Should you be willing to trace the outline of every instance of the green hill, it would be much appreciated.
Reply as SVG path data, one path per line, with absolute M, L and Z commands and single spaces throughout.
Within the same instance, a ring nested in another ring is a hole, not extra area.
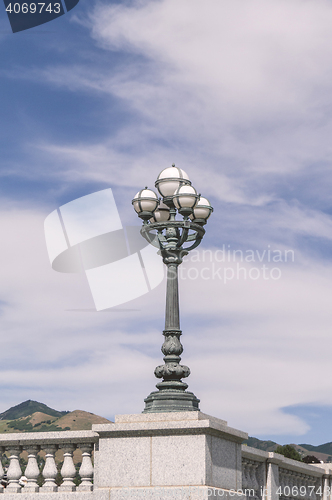
M 106 423 L 111 423 L 107 419 L 91 413 L 79 410 L 75 410 L 71 412 L 54 410 L 42 403 L 29 400 L 7 410 L 0 415 L 0 433 L 31 432 L 46 432 L 68 430 L 90 430 L 93 424 Z
M 308 444 L 301 444 L 299 445 L 291 443 L 291 446 L 303 457 L 310 455 L 314 455 L 318 459 L 324 462 L 332 462 L 332 442 L 316 446 Z M 253 437 L 249 437 L 243 444 L 245 444 L 248 446 L 269 452 L 274 452 L 278 446 L 278 444 L 270 440 L 266 441 Z
M 36 412 L 40 412 L 49 415 L 53 417 L 60 418 L 68 413 L 67 411 L 58 411 L 50 408 L 45 404 L 30 400 L 29 400 L 10 408 L 4 412 L 0 414 L 0 420 L 15 420 L 23 417 L 27 417 L 31 415 Z
M 306 449 L 310 451 L 318 452 L 320 453 L 324 453 L 328 455 L 332 455 L 332 442 L 331 442 L 320 445 L 316 446 L 315 446 L 308 444 L 302 444 L 298 445 L 301 446 Z
M 242 444 L 246 444 L 248 446 L 270 452 L 274 452 L 278 445 L 277 443 L 269 440 L 267 441 L 259 440 L 258 438 L 252 437 L 248 436 L 250 437 Z

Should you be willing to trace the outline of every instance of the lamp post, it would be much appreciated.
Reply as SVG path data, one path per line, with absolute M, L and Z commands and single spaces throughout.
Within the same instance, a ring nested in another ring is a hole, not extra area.
M 155 412 L 194 411 L 199 411 L 199 400 L 192 392 L 186 391 L 188 385 L 180 379 L 190 376 L 190 369 L 186 366 L 180 364 L 183 347 L 180 341 L 181 334 L 179 312 L 178 277 L 178 267 L 182 262 L 183 257 L 199 245 L 205 233 L 203 226 L 211 214 L 213 209 L 208 200 L 200 196 L 192 185 L 187 174 L 174 165 L 163 170 L 157 178 L 155 185 L 162 197 L 162 202 L 155 192 L 147 188 L 140 190 L 132 201 L 135 210 L 143 222 L 141 233 L 146 240 L 159 249 L 164 263 L 167 267 L 167 280 L 164 340 L 161 350 L 164 355 L 164 364 L 157 367 L 154 372 L 156 377 L 164 379 L 156 385 L 158 390 L 151 393 L 145 400 L 145 408 L 143 413 Z M 176 220 L 177 212 L 182 216 L 182 220 Z

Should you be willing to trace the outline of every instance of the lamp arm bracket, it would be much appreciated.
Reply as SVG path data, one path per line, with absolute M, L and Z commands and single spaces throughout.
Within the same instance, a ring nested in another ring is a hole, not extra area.
M 198 236 L 197 231 L 196 233 L 189 235 L 188 236 L 186 240 L 187 242 L 190 241 L 196 241 L 196 240 Z
M 159 246 L 159 247 L 161 251 L 165 249 L 165 245 L 162 243 L 167 243 L 167 241 L 165 237 L 164 236 L 161 231 L 158 231 L 157 235 Z M 155 246 L 157 246 L 156 244 Z
M 142 235 L 148 243 L 159 249 L 162 249 L 161 243 L 159 239 L 159 235 L 152 234 L 148 232 L 143 232 L 141 229 L 141 233 Z
M 205 229 L 200 225 L 194 222 L 186 220 L 179 221 L 173 220 L 175 221 L 158 222 L 150 223 L 142 226 L 141 231 L 142 237 L 146 233 L 150 232 L 153 230 L 161 231 L 170 227 L 181 229 L 185 228 L 189 230 L 193 230 L 203 238 L 205 233 Z
M 202 239 L 202 237 L 198 236 L 197 237 L 197 238 L 194 244 L 189 247 L 186 247 L 185 250 L 189 252 L 190 251 L 197 247 L 201 243 Z
M 186 241 L 194 241 L 193 245 L 185 250 L 191 250 L 197 247 L 200 243 L 205 233 L 205 229 L 200 225 L 194 222 L 186 220 L 184 221 L 169 221 L 144 224 L 141 229 L 141 235 L 151 244 L 162 251 L 164 250 L 167 244 L 167 240 L 161 231 L 171 227 L 174 228 L 178 231 L 182 228 L 182 233 L 176 246 L 176 248 L 180 248 Z M 189 230 L 194 231 L 194 234 L 189 234 Z M 151 232 L 157 230 L 157 234 Z
M 186 228 L 186 227 L 182 229 L 182 233 L 180 238 L 176 246 L 178 248 L 180 248 L 188 239 L 189 228 Z

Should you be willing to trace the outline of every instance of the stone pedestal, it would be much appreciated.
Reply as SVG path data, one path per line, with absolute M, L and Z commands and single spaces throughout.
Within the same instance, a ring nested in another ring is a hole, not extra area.
M 199 411 L 189 412 L 149 413 L 145 414 L 116 416 L 114 424 L 103 424 L 93 425 L 93 430 L 100 435 L 98 447 L 95 451 L 95 468 L 94 487 L 95 491 L 108 489 L 112 500 L 137 499 L 155 500 L 159 499 L 190 500 L 234 496 L 234 492 L 242 487 L 241 444 L 247 437 L 246 433 L 228 427 L 225 421 L 206 415 Z

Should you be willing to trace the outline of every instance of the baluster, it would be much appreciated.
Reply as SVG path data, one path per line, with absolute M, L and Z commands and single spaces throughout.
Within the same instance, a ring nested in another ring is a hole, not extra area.
M 306 474 L 305 473 L 304 478 L 305 491 L 306 493 L 304 499 L 305 500 L 311 500 L 311 498 L 309 488 L 310 483 L 309 478 L 310 477 Z
M 299 491 L 300 491 L 300 487 L 302 483 L 302 475 L 301 473 L 297 473 L 295 477 L 294 483 L 294 487 L 295 485 L 297 489 L 297 493 L 295 495 L 296 500 L 298 500 L 300 496 Z
M 13 446 L 8 448 L 10 463 L 7 473 L 8 485 L 5 490 L 5 493 L 21 493 L 21 486 L 19 485 L 19 481 L 22 475 L 21 468 L 19 462 L 19 456 L 21 452 L 21 446 Z
M 285 469 L 280 468 L 280 473 L 279 477 L 281 492 L 281 497 L 279 498 L 286 498 L 285 495 L 285 488 L 287 485 L 287 475 Z
M 251 460 L 250 459 L 248 466 L 249 464 L 249 479 L 250 489 L 251 489 L 255 490 L 255 486 L 254 471 L 254 462 Z
M 315 500 L 320 500 L 320 498 L 321 497 L 317 496 L 317 489 L 318 487 L 317 482 L 317 478 L 315 477 L 311 477 L 311 484 L 315 486 L 314 487 Z
M 299 490 L 300 492 L 300 488 L 304 486 L 305 484 L 305 476 L 302 472 L 300 475 L 299 473 Z M 301 500 L 305 499 L 304 498 L 304 496 L 301 497 L 300 493 L 299 493 Z M 302 489 L 303 491 L 303 488 Z
M 308 500 L 314 500 L 315 496 L 315 492 L 312 489 L 312 488 L 314 485 L 312 479 L 312 477 L 308 475 L 307 477 L 308 491 Z
M 295 487 L 297 483 L 296 484 L 297 477 L 297 473 L 292 471 L 290 474 L 290 494 L 291 498 L 295 498 L 293 496 L 293 492 L 295 493 L 294 489 L 294 485 Z
M 256 473 L 256 478 L 258 482 L 258 488 L 259 486 L 258 495 L 259 499 L 263 499 L 264 500 L 264 497 L 266 497 L 266 491 L 264 491 L 266 479 L 266 475 L 264 463 L 260 462 L 259 461 L 258 466 Z
M 305 476 L 302 472 L 299 476 L 299 498 L 302 500 L 306 499 L 305 498 L 305 493 L 303 496 L 303 492 L 305 485 Z M 302 486 L 302 496 L 300 493 L 300 489 Z
M 312 486 L 311 481 L 311 479 L 309 475 L 306 475 L 306 482 L 307 496 L 307 500 L 312 500 L 312 495 L 311 491 L 310 486 Z
M 304 489 L 304 494 L 302 497 L 300 493 L 300 500 L 307 500 L 308 498 L 307 483 L 307 479 L 306 474 L 301 474 L 301 481 L 302 491 L 302 493 Z
M 278 494 L 278 499 L 281 500 L 282 500 L 283 496 L 282 491 L 283 493 L 282 487 L 283 489 L 283 472 L 281 468 L 279 466 L 278 470 L 279 474 L 279 483 L 275 485 L 277 489 L 279 486 L 281 494 L 279 496 Z
M 55 461 L 55 453 L 59 447 L 56 445 L 46 445 L 41 448 L 46 452 L 46 457 L 45 465 L 43 469 L 42 474 L 45 480 L 44 484 L 40 489 L 40 491 L 55 492 L 59 489 L 56 484 L 55 479 L 57 475 L 57 469 Z
M 323 491 L 324 485 L 323 478 L 321 477 L 319 478 L 317 478 L 315 483 L 316 491 L 318 491 L 321 493 L 318 493 L 317 498 L 318 500 L 322 500 L 323 496 Z
M 246 489 L 249 487 L 248 474 L 249 476 L 248 469 L 248 461 L 244 459 L 242 463 L 242 489 Z
M 290 495 L 289 493 L 290 498 L 293 498 L 292 492 L 295 484 L 295 479 L 296 473 L 291 471 L 289 473 L 289 481 Z
M 284 476 L 283 469 L 279 468 L 279 485 L 281 493 L 280 498 L 280 500 L 284 497 L 283 491 L 285 481 Z
M 298 494 L 296 494 L 296 487 L 298 487 L 299 479 L 299 473 L 295 472 L 292 473 L 293 477 L 293 482 L 292 486 L 294 487 L 294 497 L 292 493 L 292 497 L 295 498 L 298 500 Z
M 24 447 L 28 454 L 28 463 L 25 471 L 25 475 L 27 479 L 27 483 L 24 487 L 24 491 L 33 492 L 39 492 L 39 487 L 37 481 L 39 474 L 39 469 L 37 461 L 37 455 L 40 449 L 40 447 L 36 445 L 31 445 L 31 446 Z
M 295 485 L 297 489 L 297 493 L 295 493 L 295 496 L 296 500 L 300 499 L 299 498 L 299 490 L 301 483 L 301 473 L 296 473 L 295 477 L 294 478 L 294 487 Z
M 314 487 L 314 488 L 312 492 L 311 499 L 312 500 L 317 500 L 316 489 L 317 489 L 317 485 L 316 478 L 312 477 L 310 477 L 312 487 L 313 485 Z
M 94 470 L 91 458 L 93 444 L 85 444 L 80 447 L 82 454 L 82 463 L 79 472 L 82 481 L 80 485 L 76 488 L 81 491 L 93 491 L 93 486 L 92 481 Z
M 3 493 L 4 489 L 4 488 L 1 484 L 1 480 L 3 479 L 4 475 L 4 471 L 2 465 L 2 455 L 4 451 L 4 448 L 2 447 L 0 447 L 0 493 Z
M 288 471 L 288 479 L 289 493 L 289 498 L 292 498 L 292 490 L 294 483 L 294 472 L 290 471 Z
M 73 453 L 76 448 L 76 445 L 70 444 L 66 444 L 60 447 L 64 450 L 64 460 L 63 465 L 61 470 L 61 474 L 63 478 L 63 482 L 59 488 L 59 491 L 75 491 L 76 487 L 73 480 L 76 475 L 76 471 L 73 460 Z
M 300 487 L 304 485 L 303 476 L 304 476 L 303 473 L 299 473 L 298 475 L 298 479 L 297 483 L 298 487 L 298 491 L 300 492 Z M 303 497 L 300 497 L 300 493 L 298 493 L 298 497 L 299 497 L 303 500 Z
M 258 499 L 258 492 L 259 486 L 256 475 L 257 471 L 258 464 L 254 462 L 251 465 L 251 477 L 252 487 L 254 491 L 255 495 L 255 499 Z
M 288 470 L 287 477 L 289 489 L 289 493 L 288 498 L 292 498 L 292 494 L 293 480 L 293 472 L 289 471 Z
M 323 485 L 323 494 L 321 498 L 323 500 L 329 500 L 328 490 L 329 484 L 329 476 L 328 474 L 324 474 L 322 479 Z
M 313 497 L 312 488 L 310 487 L 314 486 L 312 484 L 311 477 L 308 475 L 306 475 L 306 480 L 307 496 L 307 500 L 313 500 Z
M 299 473 L 299 479 L 298 484 L 299 492 L 298 499 L 296 500 L 304 500 L 305 496 L 306 495 L 302 495 L 301 497 L 300 490 L 301 486 L 303 492 L 303 486 L 305 486 L 305 476 L 302 472 L 300 475 Z
M 251 466 L 251 460 L 248 460 L 247 463 L 247 487 L 248 489 L 252 489 Z

